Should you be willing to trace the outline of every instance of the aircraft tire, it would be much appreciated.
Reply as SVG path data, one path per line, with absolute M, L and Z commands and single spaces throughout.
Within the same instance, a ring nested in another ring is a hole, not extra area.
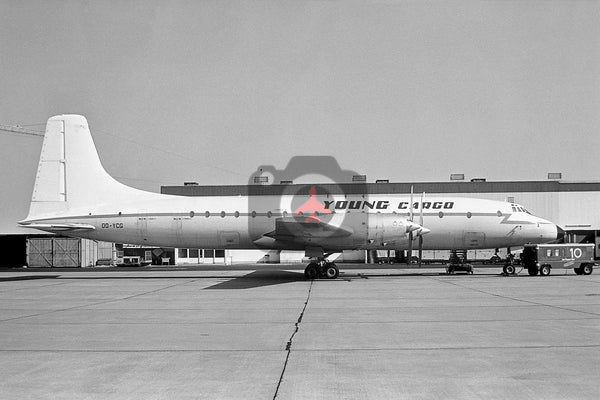
M 593 266 L 590 264 L 585 264 L 581 269 L 584 275 L 590 275 L 593 271 Z
M 334 263 L 330 263 L 325 266 L 325 277 L 328 279 L 336 279 L 339 275 L 339 270 L 335 264 Z
M 531 267 L 533 268 L 528 268 L 528 273 L 530 276 L 534 276 L 538 275 L 538 271 L 537 267 Z
M 548 265 L 543 265 L 540 267 L 540 271 L 539 271 L 541 276 L 546 276 L 550 275 L 551 269 L 552 268 Z
M 304 276 L 305 274 L 306 279 L 313 280 L 317 278 L 319 273 L 318 269 L 317 264 L 313 263 L 310 263 L 305 269 Z

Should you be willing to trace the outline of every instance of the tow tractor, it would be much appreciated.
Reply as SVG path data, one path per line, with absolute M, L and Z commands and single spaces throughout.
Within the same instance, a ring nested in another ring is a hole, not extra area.
M 537 244 L 525 245 L 522 255 L 523 268 L 527 268 L 529 275 L 535 276 L 539 274 L 543 276 L 550 275 L 552 269 L 555 268 L 567 269 L 572 268 L 577 275 L 590 275 L 594 267 L 599 265 L 594 262 L 594 244 L 576 243 L 569 243 L 565 244 Z
M 465 250 L 460 252 L 456 251 L 452 251 L 449 260 L 448 264 L 446 266 L 446 272 L 448 275 L 453 274 L 457 271 L 464 271 L 469 274 L 473 274 L 474 270 L 472 264 L 466 262 L 466 256 L 467 254 Z

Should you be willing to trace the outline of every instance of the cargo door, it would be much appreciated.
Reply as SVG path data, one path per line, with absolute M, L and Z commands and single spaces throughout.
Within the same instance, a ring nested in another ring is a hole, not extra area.
M 238 232 L 234 231 L 226 231 L 224 232 L 220 232 L 219 236 L 221 248 L 225 249 L 226 248 L 235 248 L 239 247 L 240 237 Z
M 485 245 L 485 232 L 465 232 L 463 239 L 464 246 L 466 249 L 471 248 L 483 248 Z

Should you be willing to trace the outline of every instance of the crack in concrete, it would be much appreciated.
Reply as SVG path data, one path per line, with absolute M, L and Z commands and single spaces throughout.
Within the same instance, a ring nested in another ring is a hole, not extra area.
M 295 328 L 288 341 L 286 345 L 286 350 L 287 354 L 279 380 L 277 384 L 276 390 L 273 397 L 273 400 L 277 398 L 280 387 L 285 373 L 290 356 L 294 337 L 299 330 L 299 326 L 302 321 L 305 312 L 309 301 L 314 281 L 312 279 L 308 291 L 307 297 L 304 304 L 303 308 L 296 323 L 295 324 Z

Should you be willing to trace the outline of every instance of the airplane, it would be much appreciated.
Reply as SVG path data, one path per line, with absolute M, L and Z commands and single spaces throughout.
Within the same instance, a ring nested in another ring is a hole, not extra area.
M 389 194 L 330 194 L 311 186 L 307 208 L 299 207 L 293 212 L 292 204 L 302 195 L 253 195 L 251 210 L 248 196 L 183 196 L 154 193 L 132 188 L 117 181 L 106 172 L 101 163 L 85 117 L 78 115 L 58 115 L 48 119 L 28 216 L 17 224 L 24 227 L 99 241 L 166 247 L 196 248 L 302 250 L 311 261 L 304 271 L 308 279 L 339 277 L 339 268 L 327 258 L 344 250 L 412 250 L 413 241 L 419 238 L 419 249 L 457 250 L 522 246 L 527 243 L 548 243 L 564 236 L 564 231 L 551 222 L 533 215 L 520 205 L 501 201 L 456 197 L 433 196 L 413 201 L 413 195 Z M 305 220 L 303 210 L 312 212 Z M 419 214 L 419 223 L 414 221 L 415 214 Z M 319 218 L 315 217 L 314 212 L 319 210 Z

